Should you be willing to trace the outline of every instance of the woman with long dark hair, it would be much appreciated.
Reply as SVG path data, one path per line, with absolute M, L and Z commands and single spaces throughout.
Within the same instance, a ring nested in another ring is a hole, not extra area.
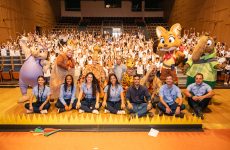
M 37 79 L 38 85 L 33 88 L 32 97 L 31 95 L 30 102 L 25 104 L 26 112 L 29 113 L 41 113 L 43 114 L 48 113 L 48 109 L 50 108 L 50 102 L 49 104 L 50 96 L 50 89 L 47 85 L 46 87 L 46 81 L 44 76 L 39 76 Z M 33 102 L 34 97 L 36 97 L 36 102 Z
M 98 108 L 99 110 L 99 106 L 100 108 L 99 97 L 100 89 L 98 81 L 92 72 L 89 72 L 85 77 L 85 83 L 82 84 L 79 94 L 77 104 L 77 108 L 79 108 L 79 113 L 88 112 L 92 113 L 99 114 Z M 83 97 L 84 94 L 84 99 Z
M 109 112 L 115 114 L 125 114 L 125 111 L 122 109 L 125 109 L 125 101 L 123 92 L 123 88 L 122 87 L 119 83 L 117 78 L 115 74 L 110 74 L 109 77 L 108 83 L 104 90 L 105 96 L 104 94 L 104 99 L 102 105 L 104 108 L 105 106 L 105 113 Z
M 58 100 L 56 104 L 55 105 L 58 109 L 58 113 L 61 113 L 62 112 L 71 110 L 72 108 L 76 109 L 76 98 L 75 96 L 76 92 L 76 88 L 74 84 L 73 76 L 71 75 L 67 75 L 66 74 L 65 81 L 61 86 L 60 91 L 60 95 Z

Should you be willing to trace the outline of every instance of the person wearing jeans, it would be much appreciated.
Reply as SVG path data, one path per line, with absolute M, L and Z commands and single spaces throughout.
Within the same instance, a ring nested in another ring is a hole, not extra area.
M 175 114 L 176 117 L 180 117 L 183 118 L 184 116 L 185 115 L 181 112 L 184 108 L 185 110 L 185 106 L 186 105 L 182 104 L 182 97 L 180 89 L 175 85 L 174 84 L 172 77 L 173 76 L 167 76 L 166 79 L 166 84 L 165 84 L 162 86 L 161 86 L 159 94 L 160 100 L 160 101 L 157 105 L 160 111 L 159 115 L 161 116 L 163 113 L 170 116 Z
M 128 109 L 132 117 L 136 115 L 139 117 L 145 116 L 152 107 L 151 100 L 151 96 L 148 91 L 146 87 L 141 85 L 140 84 L 140 77 L 138 75 L 134 75 L 134 81 L 133 85 L 129 87 L 126 94 L 127 104 Z M 146 102 L 145 100 L 146 98 Z

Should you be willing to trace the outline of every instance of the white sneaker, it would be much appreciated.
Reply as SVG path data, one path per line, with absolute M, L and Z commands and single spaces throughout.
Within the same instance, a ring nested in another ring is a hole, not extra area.
M 104 109 L 104 113 L 107 114 L 105 113 L 110 113 L 110 111 L 106 109 Z
M 224 85 L 228 85 L 228 83 L 226 82 L 224 82 Z
M 99 113 L 99 111 L 95 109 L 91 112 L 98 115 Z
M 48 112 L 46 109 L 45 110 L 41 110 L 40 113 L 43 114 L 47 114 Z
M 79 113 L 84 113 L 85 111 L 81 109 L 79 109 Z
M 34 112 L 31 110 L 26 109 L 26 113 L 29 114 Z
M 118 114 L 122 115 L 127 113 L 123 110 L 118 110 L 117 114 Z

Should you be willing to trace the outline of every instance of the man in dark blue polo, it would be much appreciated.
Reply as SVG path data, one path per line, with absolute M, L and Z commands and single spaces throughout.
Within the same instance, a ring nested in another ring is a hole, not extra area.
M 214 94 L 214 93 L 211 87 L 207 84 L 203 82 L 203 74 L 199 73 L 198 72 L 195 76 L 195 83 L 190 84 L 187 88 L 184 93 L 185 93 L 186 97 L 188 97 L 188 103 L 190 106 L 194 111 L 197 117 L 201 117 L 201 119 L 205 119 L 204 118 L 202 111 L 204 109 L 207 107 L 211 99 Z
M 134 75 L 133 80 L 134 81 L 133 85 L 129 87 L 126 94 L 127 104 L 128 109 L 131 114 L 131 118 L 132 117 L 136 115 L 139 117 L 145 116 L 152 107 L 151 100 L 151 96 L 148 91 L 146 87 L 141 85 L 140 84 L 140 76 L 138 75 Z M 150 116 L 153 116 L 152 112 Z

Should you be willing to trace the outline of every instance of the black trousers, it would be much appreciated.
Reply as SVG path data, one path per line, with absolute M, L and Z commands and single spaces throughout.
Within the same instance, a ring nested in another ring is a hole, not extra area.
M 61 102 L 59 99 L 58 100 L 55 105 L 57 108 L 65 108 L 65 107 Z M 76 109 L 76 101 L 77 103 L 76 99 L 75 99 L 72 105 L 72 109 Z M 65 99 L 66 104 L 69 105 L 70 105 L 71 99 Z M 62 110 L 65 111 L 65 109 Z
M 93 99 L 85 98 L 81 101 L 81 105 L 80 109 L 84 110 L 85 112 L 89 112 L 90 113 L 95 109 L 97 108 L 95 108 L 96 100 L 97 99 Z M 99 108 L 97 110 L 100 108 L 100 102 L 99 104 Z
M 34 113 L 40 113 L 39 107 L 43 104 L 43 102 L 37 101 L 33 103 L 32 104 L 32 105 Z M 47 112 L 50 107 L 50 103 L 49 102 L 45 104 L 43 108 L 43 110 L 47 110 Z M 29 105 L 31 104 L 27 103 L 25 104 L 25 108 L 29 110 Z
M 116 114 L 117 114 L 118 110 L 121 110 L 121 101 L 114 102 L 110 101 L 107 101 L 107 105 L 106 109 L 108 109 L 111 113 Z
M 199 110 L 200 112 L 207 107 L 211 99 L 212 98 L 208 98 L 201 100 L 203 101 L 195 101 L 191 98 L 189 96 L 188 101 L 189 106 L 195 111 L 196 114 Z

